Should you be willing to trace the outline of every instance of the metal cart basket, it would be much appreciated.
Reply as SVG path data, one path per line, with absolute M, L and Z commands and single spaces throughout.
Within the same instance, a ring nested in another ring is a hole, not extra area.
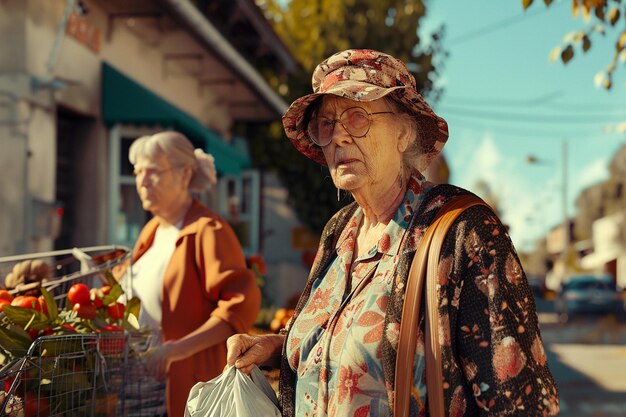
M 64 307 L 65 298 L 68 290 L 72 285 L 81 282 L 91 287 L 101 285 L 99 278 L 103 272 L 118 268 L 125 264 L 130 264 L 130 257 L 131 253 L 129 247 L 114 245 L 106 245 L 26 254 L 4 257 L 0 257 L 0 288 L 8 284 L 7 280 L 10 274 L 20 269 L 19 274 L 24 276 L 25 281 L 9 291 L 14 294 L 27 294 L 40 287 L 46 288 L 54 297 L 60 307 Z M 38 271 L 34 270 L 36 263 Z M 20 264 L 24 268 L 19 268 Z
M 24 355 L 8 361 L 7 351 L 0 345 L 0 413 L 0 417 L 61 416 L 127 416 L 136 417 L 165 415 L 165 384 L 150 377 L 145 365 L 145 358 L 150 347 L 155 345 L 155 334 L 144 331 L 126 332 L 82 333 L 42 336 L 34 340 Z M 44 261 L 49 266 L 43 281 L 23 282 L 9 292 L 15 295 L 32 293 L 39 287 L 45 288 L 53 297 L 59 308 L 65 307 L 68 289 L 75 283 L 82 282 L 91 287 L 101 286 L 100 277 L 113 269 L 130 265 L 130 252 L 128 248 L 117 246 L 99 246 L 86 248 L 48 252 L 0 258 L 0 281 L 16 268 L 17 263 L 25 264 L 38 260 Z

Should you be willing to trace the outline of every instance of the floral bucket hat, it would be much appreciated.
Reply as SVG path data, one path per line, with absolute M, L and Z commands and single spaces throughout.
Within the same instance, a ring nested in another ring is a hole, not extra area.
M 286 134 L 298 151 L 321 165 L 327 165 L 321 148 L 311 141 L 308 135 L 305 117 L 308 106 L 317 98 L 327 93 L 359 102 L 373 101 L 388 95 L 401 105 L 417 118 L 421 134 L 421 145 L 422 153 L 417 164 L 418 169 L 423 172 L 431 162 L 441 151 L 448 138 L 448 127 L 445 120 L 436 115 L 417 90 L 415 79 L 403 62 L 387 54 L 372 50 L 355 49 L 339 52 L 331 56 L 318 65 L 313 73 L 312 80 L 313 93 L 302 97 L 293 102 L 282 119 Z

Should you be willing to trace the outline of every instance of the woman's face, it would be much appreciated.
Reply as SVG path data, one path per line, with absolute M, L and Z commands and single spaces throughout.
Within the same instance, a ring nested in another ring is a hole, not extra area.
M 134 167 L 134 171 L 137 191 L 142 203 L 144 210 L 150 211 L 153 215 L 158 216 L 173 212 L 183 203 L 188 192 L 187 185 L 188 181 L 185 180 L 185 167 L 172 167 L 166 155 L 161 153 L 152 158 L 144 157 L 139 157 Z
M 409 144 L 410 126 L 402 116 L 394 113 L 394 109 L 383 99 L 376 100 L 371 102 L 356 102 L 348 99 L 331 96 L 324 96 L 323 101 L 316 115 L 337 120 L 348 108 L 359 107 L 369 113 L 370 125 L 369 130 L 364 137 L 352 137 L 340 123 L 336 122 L 330 143 L 322 148 L 327 163 L 333 180 L 337 188 L 354 192 L 364 187 L 385 187 L 397 180 L 401 167 L 402 153 Z M 370 114 L 378 112 L 390 112 L 392 113 Z

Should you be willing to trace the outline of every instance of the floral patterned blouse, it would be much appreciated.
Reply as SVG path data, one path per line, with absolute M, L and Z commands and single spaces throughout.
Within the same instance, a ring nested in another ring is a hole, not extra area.
M 400 206 L 376 245 L 364 255 L 352 261 L 357 231 L 364 215 L 360 207 L 355 211 L 339 238 L 336 247 L 336 255 L 325 273 L 314 281 L 309 300 L 294 323 L 287 348 L 290 365 L 298 372 L 298 381 L 296 389 L 296 416 L 390 416 L 390 411 L 381 360 L 381 344 L 386 307 L 393 283 L 392 276 L 398 257 L 398 251 L 412 213 L 425 194 L 410 190 L 405 195 L 404 204 Z M 422 177 L 414 179 L 418 191 L 429 189 L 433 186 Z M 415 363 L 417 367 L 414 375 L 420 375 L 424 363 L 423 352 L 418 352 Z M 422 396 L 425 392 L 425 388 L 419 379 L 415 382 Z
M 364 213 L 355 203 L 341 210 L 326 226 L 310 276 L 289 327 L 281 364 L 280 397 L 283 416 L 391 416 L 398 334 L 408 270 L 421 237 L 441 206 L 452 197 L 468 191 L 448 185 L 431 186 L 418 172 L 413 172 L 404 200 L 376 246 L 352 263 L 355 234 Z M 548 366 L 539 331 L 534 301 L 519 260 L 504 226 L 490 210 L 484 207 L 469 208 L 456 220 L 444 242 L 438 268 L 439 319 L 446 415 L 457 417 L 518 415 L 531 416 L 550 416 L 558 414 L 558 392 Z M 410 416 L 427 416 L 424 350 L 423 311 L 420 315 L 416 356 L 413 364 L 414 388 L 411 393 Z

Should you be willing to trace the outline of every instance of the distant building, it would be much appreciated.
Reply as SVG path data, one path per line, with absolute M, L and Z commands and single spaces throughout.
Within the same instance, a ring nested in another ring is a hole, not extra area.
M 547 288 L 556 289 L 560 286 L 562 280 L 572 273 L 588 272 L 607 273 L 613 276 L 618 287 L 626 288 L 626 200 L 625 190 L 626 176 L 626 145 L 617 151 L 609 165 L 609 179 L 588 187 L 580 193 L 576 200 L 577 213 L 570 223 L 570 237 L 566 246 L 565 232 L 562 224 L 550 230 L 546 239 L 547 264 L 549 265 L 546 281 Z
M 626 159 L 626 145 L 623 145 L 615 154 L 609 165 L 609 177 L 606 181 L 592 186 L 585 190 L 577 200 L 577 206 L 579 210 L 577 221 L 581 223 L 577 230 L 581 237 L 589 239 L 591 251 L 581 258 L 581 266 L 592 271 L 611 274 L 619 287 L 626 288 Z

